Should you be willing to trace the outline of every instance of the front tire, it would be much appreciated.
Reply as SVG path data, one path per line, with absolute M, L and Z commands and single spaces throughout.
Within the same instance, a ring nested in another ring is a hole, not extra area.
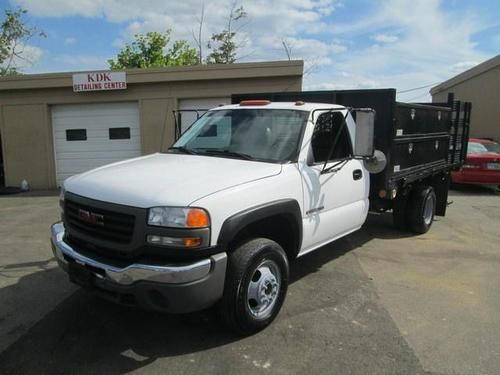
M 219 311 L 225 324 L 232 330 L 240 334 L 246 335 L 260 331 L 271 323 L 278 314 L 285 299 L 289 278 L 289 269 L 288 262 L 285 252 L 279 244 L 269 239 L 257 238 L 242 244 L 229 255 L 227 272 L 224 293 L 219 307 Z

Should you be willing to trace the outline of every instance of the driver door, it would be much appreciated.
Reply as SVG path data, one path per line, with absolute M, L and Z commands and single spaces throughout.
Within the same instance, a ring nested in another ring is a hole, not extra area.
M 304 233 L 304 240 L 301 252 L 303 254 L 359 228 L 366 218 L 368 210 L 369 176 L 361 160 L 352 159 L 353 151 L 352 145 L 355 133 L 355 124 L 351 116 L 347 115 L 346 124 L 342 124 L 347 111 L 330 111 L 314 115 L 317 119 L 313 130 L 306 142 L 307 157 L 299 165 L 303 185 L 304 199 L 303 223 Z M 336 147 L 332 150 L 334 140 L 337 139 Z

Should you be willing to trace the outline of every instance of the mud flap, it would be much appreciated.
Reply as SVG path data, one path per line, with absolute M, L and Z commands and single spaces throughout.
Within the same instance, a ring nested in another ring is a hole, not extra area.
M 450 177 L 449 173 L 445 173 L 434 177 L 432 185 L 434 189 L 436 196 L 436 207 L 435 216 L 445 216 L 447 207 L 448 206 L 447 202 L 450 183 Z

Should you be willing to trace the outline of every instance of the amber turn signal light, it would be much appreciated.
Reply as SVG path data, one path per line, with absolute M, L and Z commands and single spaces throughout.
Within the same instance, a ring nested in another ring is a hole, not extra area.
M 208 227 L 210 224 L 210 220 L 208 214 L 205 210 L 197 208 L 190 208 L 187 213 L 186 220 L 186 227 L 189 228 L 197 228 Z
M 193 247 L 197 247 L 201 245 L 201 238 L 197 237 L 192 237 L 194 238 L 184 238 L 183 240 L 184 246 L 189 248 Z

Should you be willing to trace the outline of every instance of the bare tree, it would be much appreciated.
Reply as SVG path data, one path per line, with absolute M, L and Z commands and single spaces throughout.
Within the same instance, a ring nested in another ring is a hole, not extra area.
M 282 39 L 282 44 L 288 59 L 289 60 L 293 59 L 292 58 L 292 42 L 286 39 Z
M 5 10 L 5 17 L 0 23 L 0 75 L 19 74 L 16 64 L 16 60 L 21 60 L 31 64 L 32 62 L 26 54 L 25 48 L 29 40 L 35 36 L 42 37 L 46 37 L 45 33 L 34 28 L 27 26 L 22 17 L 28 12 L 20 7 L 15 10 Z
M 198 49 L 198 56 L 199 64 L 202 64 L 203 60 L 203 27 L 204 19 L 205 7 L 203 2 L 201 9 L 200 16 L 198 20 L 198 33 L 197 37 L 193 29 L 192 31 L 193 37 Z

